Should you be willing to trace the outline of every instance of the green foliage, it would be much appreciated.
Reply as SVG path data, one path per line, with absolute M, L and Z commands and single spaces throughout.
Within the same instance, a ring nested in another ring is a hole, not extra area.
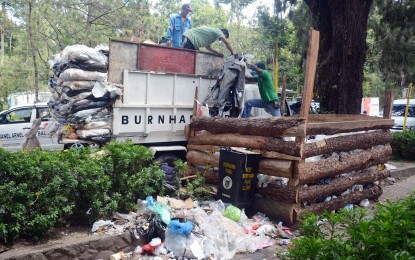
M 118 208 L 125 210 L 131 209 L 131 202 L 128 201 L 132 198 L 129 194 L 129 189 L 133 183 L 129 184 L 129 182 L 131 177 L 141 172 L 152 163 L 153 156 L 153 152 L 142 146 L 135 145 L 128 139 L 124 144 L 118 141 L 112 141 L 108 143 L 103 147 L 103 151 L 105 152 L 109 162 L 106 169 L 107 173 L 111 180 L 112 184 L 110 192 L 112 196 L 119 197 Z M 134 187 L 141 190 L 144 187 Z
M 71 171 L 69 164 L 65 161 L 60 160 L 60 155 L 56 156 L 51 152 L 40 151 L 11 153 L 0 148 L 1 173 L 0 171 L 0 203 L 1 207 L 0 220 L 0 237 L 5 242 L 9 242 L 21 235 L 40 237 L 53 227 L 59 219 L 69 215 L 74 205 L 69 198 L 77 183 Z
M 80 149 L 69 149 L 60 154 L 62 160 L 67 160 L 77 181 L 78 185 L 76 191 L 72 194 L 72 198 L 75 204 L 73 215 L 74 219 L 72 220 L 82 223 L 91 223 L 97 220 L 98 218 L 107 216 L 114 212 L 118 207 L 118 197 L 114 196 L 111 196 L 110 190 L 112 186 L 112 182 L 110 177 L 107 173 L 107 169 L 111 165 L 111 161 L 106 157 L 101 154 L 92 154 L 91 148 L 84 148 Z
M 303 237 L 294 240 L 294 246 L 286 256 L 289 259 L 412 259 L 415 254 L 415 225 L 412 224 L 415 217 L 415 194 L 403 199 L 395 203 L 388 202 L 384 204 L 379 204 L 372 219 L 365 210 L 357 208 L 352 210 L 341 210 L 338 214 L 334 213 L 325 213 L 320 216 L 312 214 L 306 216 L 301 222 L 300 226 Z M 318 221 L 326 218 L 327 221 L 323 224 Z
M 189 196 L 193 199 L 198 201 L 202 201 L 207 200 L 211 198 L 210 189 L 206 184 L 205 179 L 202 173 L 198 171 L 196 173 L 196 177 L 191 180 L 191 181 L 187 180 L 186 186 L 185 186 L 188 197 Z
M 393 135 L 393 139 L 391 143 L 393 154 L 396 158 L 399 158 L 405 160 L 414 161 L 415 159 L 415 131 L 406 130 L 408 131 L 396 132 Z
M 142 146 L 137 146 L 128 141 L 124 143 L 111 142 L 100 150 L 93 150 L 89 148 L 73 149 L 56 152 L 37 150 L 33 152 L 10 152 L 0 149 L 0 239 L 8 243 L 21 236 L 40 237 L 57 224 L 69 221 L 74 221 L 80 224 L 89 224 L 99 218 L 105 218 L 111 216 L 114 211 L 135 210 L 137 199 L 143 199 L 148 196 L 163 195 L 164 191 L 165 174 L 158 166 L 152 162 L 153 153 Z

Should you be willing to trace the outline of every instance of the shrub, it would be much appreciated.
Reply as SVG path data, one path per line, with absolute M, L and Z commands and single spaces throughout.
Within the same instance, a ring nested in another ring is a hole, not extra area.
M 137 198 L 143 199 L 147 196 L 163 195 L 164 191 L 165 174 L 152 160 L 154 154 L 142 146 L 136 146 L 129 141 L 122 143 L 114 141 L 105 146 L 102 150 L 92 150 L 88 148 L 66 150 L 58 152 L 40 151 L 11 153 L 0 148 L 0 239 L 7 243 L 11 242 L 20 236 L 40 237 L 60 221 L 75 220 L 81 224 L 88 224 L 101 217 L 107 218 L 115 211 L 135 210 Z
M 118 141 L 112 141 L 108 143 L 103 147 L 103 151 L 108 155 L 104 156 L 109 160 L 107 165 L 108 167 L 106 170 L 108 175 L 111 179 L 112 183 L 111 190 L 111 196 L 118 198 L 118 210 L 132 210 L 131 192 L 128 190 L 132 188 L 136 189 L 144 189 L 144 187 L 136 186 L 137 187 L 132 187 L 130 179 L 144 169 L 152 164 L 153 157 L 154 153 L 146 148 L 147 147 L 134 145 L 131 140 L 127 140 L 124 144 Z
M 203 174 L 201 172 L 197 171 L 196 173 L 196 177 L 190 181 L 188 179 L 186 185 L 186 187 L 185 185 L 187 195 L 196 200 L 201 201 L 207 200 L 211 199 L 210 188 L 210 187 L 206 185 L 206 181 Z
M 112 184 L 110 177 L 107 173 L 107 168 L 111 166 L 111 161 L 104 155 L 99 152 L 91 151 L 90 148 L 84 148 L 80 149 L 72 149 L 64 151 L 62 160 L 67 160 L 78 183 L 77 188 L 73 194 L 72 200 L 74 201 L 75 205 L 74 211 L 72 219 L 77 221 L 80 223 L 91 223 L 95 221 L 99 218 L 104 218 L 109 216 L 118 208 L 118 197 L 111 196 L 110 192 Z
M 412 161 L 415 160 L 415 131 L 404 131 L 400 132 L 395 132 L 393 135 L 393 139 L 391 143 L 391 146 L 393 150 L 393 156 L 406 160 Z
M 0 235 L 3 241 L 7 243 L 21 235 L 40 237 L 56 224 L 59 218 L 63 218 L 70 214 L 74 204 L 68 199 L 76 186 L 77 183 L 67 162 L 60 160 L 59 156 L 52 152 L 41 151 L 10 153 L 0 149 L 1 170 L 0 175 L 0 203 L 1 207 L 0 218 Z
M 294 241 L 294 247 L 290 249 L 287 258 L 292 259 L 407 259 L 412 259 L 415 254 L 415 226 L 413 222 L 415 218 L 415 194 L 394 203 L 379 204 L 374 214 L 373 218 L 369 218 L 367 211 L 357 208 L 349 211 L 345 210 L 341 210 L 339 214 L 331 213 L 324 213 L 319 217 L 312 214 L 307 216 L 302 220 L 300 225 L 303 237 Z M 318 224 L 320 219 L 327 219 L 327 221 L 323 226 Z

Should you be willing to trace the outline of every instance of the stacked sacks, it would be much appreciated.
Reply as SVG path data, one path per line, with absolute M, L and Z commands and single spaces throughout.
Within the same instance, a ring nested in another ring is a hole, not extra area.
M 61 143 L 72 143 L 78 139 L 97 142 L 103 142 L 108 140 L 111 135 L 111 119 L 112 105 L 118 96 L 123 93 L 120 89 L 107 83 L 108 50 L 100 46 L 93 49 L 83 45 L 73 45 L 65 48 L 60 54 L 56 55 L 55 59 L 52 65 L 53 75 L 49 82 L 49 86 L 52 96 L 48 104 L 51 109 L 55 122 L 50 125 L 48 132 L 58 132 Z

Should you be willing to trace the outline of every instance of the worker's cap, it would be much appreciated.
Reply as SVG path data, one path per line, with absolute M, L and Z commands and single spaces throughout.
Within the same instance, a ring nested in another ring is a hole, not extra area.
M 190 11 L 188 12 L 192 12 L 193 11 L 188 3 L 186 3 L 182 5 L 182 9 L 185 10 Z
M 255 64 L 257 67 L 263 70 L 265 70 L 265 64 L 263 62 L 259 62 Z

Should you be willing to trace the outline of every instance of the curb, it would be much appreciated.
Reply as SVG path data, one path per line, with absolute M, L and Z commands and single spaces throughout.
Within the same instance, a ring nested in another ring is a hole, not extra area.
M 413 176 L 415 175 L 415 166 L 411 167 L 407 167 L 399 169 L 391 170 L 390 171 L 390 177 L 397 178 L 404 178 L 408 177 Z

